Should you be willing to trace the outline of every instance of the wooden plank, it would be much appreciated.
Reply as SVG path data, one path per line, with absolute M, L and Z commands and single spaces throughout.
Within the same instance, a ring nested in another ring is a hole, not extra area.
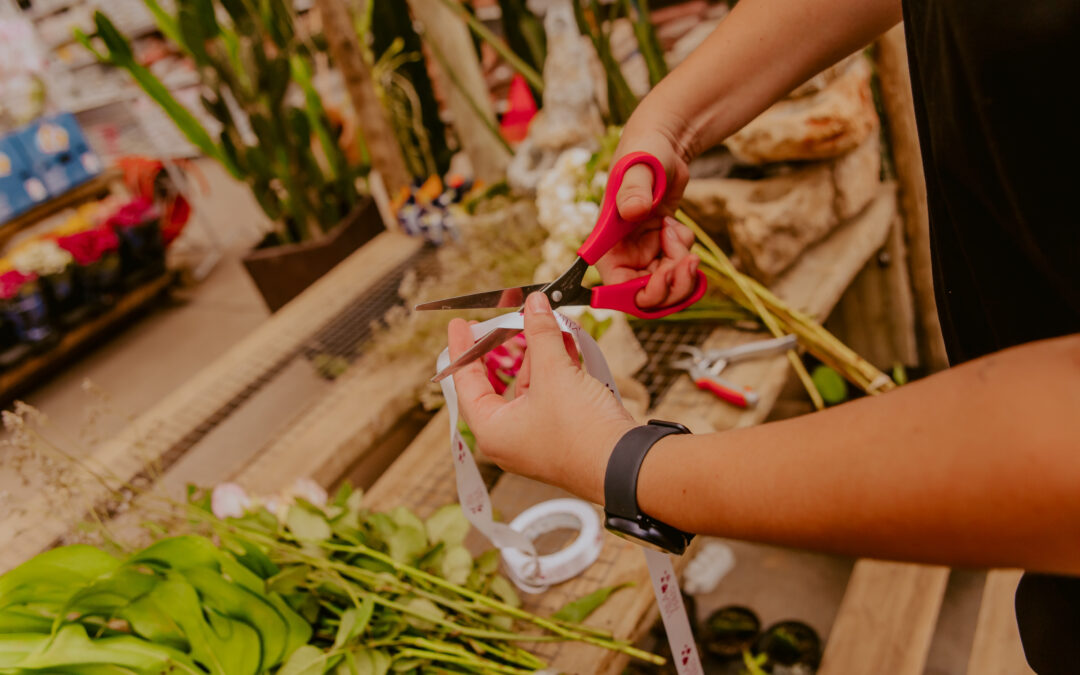
M 918 365 L 919 357 L 912 289 L 910 282 L 902 219 L 897 215 L 891 228 L 885 247 L 864 266 L 829 317 L 826 327 L 856 352 L 880 369 L 887 372 L 898 362 L 910 368 Z
M 440 0 L 407 0 L 415 17 L 422 27 L 419 32 L 432 49 L 436 50 L 440 58 L 437 70 L 442 91 L 446 92 L 454 128 L 476 176 L 487 183 L 493 183 L 503 178 L 511 155 L 492 133 L 492 128 L 497 126 L 487 86 L 480 68 L 469 30 L 462 20 Z M 446 67 L 453 67 L 453 73 L 446 72 Z
M 820 675 L 849 675 L 853 673 L 887 673 L 891 675 L 922 675 L 949 573 L 948 568 L 862 559 L 857 562 L 824 652 Z
M 63 334 L 57 344 L 45 353 L 32 357 L 10 370 L 0 373 L 0 404 L 9 403 L 39 377 L 67 362 L 91 341 L 100 337 L 121 322 L 159 297 L 174 279 L 173 274 L 166 274 L 141 285 L 124 294 L 114 305 L 101 314 L 88 320 Z
M 409 410 L 416 406 L 418 393 L 435 370 L 434 358 L 404 359 L 387 365 L 380 355 L 364 356 L 338 380 L 329 394 L 300 419 L 280 438 L 256 457 L 238 480 L 251 494 L 270 494 L 281 488 L 281 478 L 309 477 L 324 485 L 331 485 Z
M 860 215 L 839 227 L 825 239 L 809 249 L 772 287 L 773 292 L 792 306 L 818 317 L 826 317 L 858 272 L 885 242 L 896 214 L 895 185 L 883 185 L 882 192 Z M 757 406 L 744 410 L 720 403 L 713 395 L 698 390 L 688 378 L 680 378 L 653 411 L 654 416 L 683 422 L 696 432 L 751 426 L 764 421 L 783 387 L 790 367 L 786 357 L 780 356 L 753 360 L 734 365 L 724 372 L 724 376 L 737 384 L 753 386 L 761 398 Z M 754 334 L 723 327 L 715 330 L 704 342 L 705 348 L 722 348 L 762 339 L 762 334 Z
M 109 169 L 72 188 L 61 195 L 40 203 L 0 225 L 0 246 L 3 246 L 20 231 L 32 226 L 47 217 L 86 201 L 108 194 L 114 189 L 114 185 L 122 176 L 120 169 Z
M 410 184 L 411 177 L 406 167 L 402 152 L 376 91 L 369 66 L 357 37 L 349 6 L 346 0 L 316 0 L 325 36 L 336 66 L 343 74 L 347 92 L 359 119 L 360 130 L 371 157 L 372 165 L 380 174 L 391 195 Z
M 1014 599 L 1016 589 L 1022 575 L 1022 570 L 992 570 L 988 573 L 978 616 L 975 635 L 967 671 L 967 675 L 1035 675 L 1025 659 L 1016 620 Z
M 903 25 L 898 25 L 880 37 L 877 43 L 876 62 L 882 97 L 888 123 L 893 159 L 900 185 L 901 209 L 904 216 L 911 278 L 914 294 L 921 362 L 932 372 L 949 367 L 935 301 L 930 248 L 926 188 L 914 110 Z
M 394 233 L 383 233 L 364 246 L 274 315 L 254 332 L 130 424 L 114 438 L 99 447 L 87 461 L 90 466 L 102 468 L 121 481 L 128 481 L 146 470 L 149 463 L 163 463 L 162 471 L 174 460 L 175 448 L 183 448 L 184 438 L 214 418 L 228 403 L 250 391 L 250 386 L 294 354 L 307 339 L 385 275 L 416 252 L 422 244 L 419 240 Z M 45 496 L 28 501 L 0 517 L 0 573 L 44 549 L 78 522 L 90 506 L 98 503 L 107 493 L 89 477 L 71 488 L 73 499 L 68 512 L 56 513 Z

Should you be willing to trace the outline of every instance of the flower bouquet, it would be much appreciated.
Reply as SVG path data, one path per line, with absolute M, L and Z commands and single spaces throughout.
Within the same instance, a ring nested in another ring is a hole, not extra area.
M 159 215 L 152 201 L 138 196 L 122 206 L 106 221 L 107 225 L 115 229 L 120 241 L 120 254 L 124 283 L 130 287 L 163 274 L 165 270 L 164 245 L 161 232 Z
M 85 301 L 89 311 L 96 313 L 113 304 L 120 289 L 121 281 L 120 238 L 111 227 L 97 227 L 61 236 L 56 239 L 57 245 L 71 255 L 76 265 L 76 275 L 84 291 Z

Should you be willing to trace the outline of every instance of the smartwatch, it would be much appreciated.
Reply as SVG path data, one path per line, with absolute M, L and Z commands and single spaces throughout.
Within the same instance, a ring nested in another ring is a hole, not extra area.
M 640 512 L 636 496 L 639 471 L 646 455 L 656 442 L 669 435 L 692 433 L 681 424 L 651 419 L 648 424 L 630 430 L 620 438 L 611 454 L 607 465 L 604 482 L 606 529 L 616 535 L 653 549 L 678 555 L 683 553 L 694 536 Z

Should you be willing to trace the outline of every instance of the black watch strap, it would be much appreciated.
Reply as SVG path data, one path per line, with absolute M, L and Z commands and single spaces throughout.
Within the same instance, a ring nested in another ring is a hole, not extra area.
M 622 436 L 611 453 L 606 469 L 604 485 L 605 499 L 604 509 L 608 514 L 628 519 L 635 519 L 640 513 L 636 496 L 639 471 L 646 456 L 656 442 L 668 435 L 690 433 L 687 428 L 678 424 L 652 419 L 648 424 L 633 428 Z

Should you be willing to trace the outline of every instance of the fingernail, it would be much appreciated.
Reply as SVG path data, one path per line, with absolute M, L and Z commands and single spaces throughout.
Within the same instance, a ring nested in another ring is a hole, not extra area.
M 675 227 L 680 224 L 678 220 L 672 216 L 666 216 L 663 220 L 664 225 L 671 227 Z
M 664 229 L 665 236 L 669 239 L 674 241 L 678 239 L 676 230 L 668 223 L 665 222 L 666 227 Z
M 541 292 L 534 292 L 527 298 L 526 307 L 530 312 L 542 312 L 550 310 L 550 306 L 547 298 L 545 294 Z

